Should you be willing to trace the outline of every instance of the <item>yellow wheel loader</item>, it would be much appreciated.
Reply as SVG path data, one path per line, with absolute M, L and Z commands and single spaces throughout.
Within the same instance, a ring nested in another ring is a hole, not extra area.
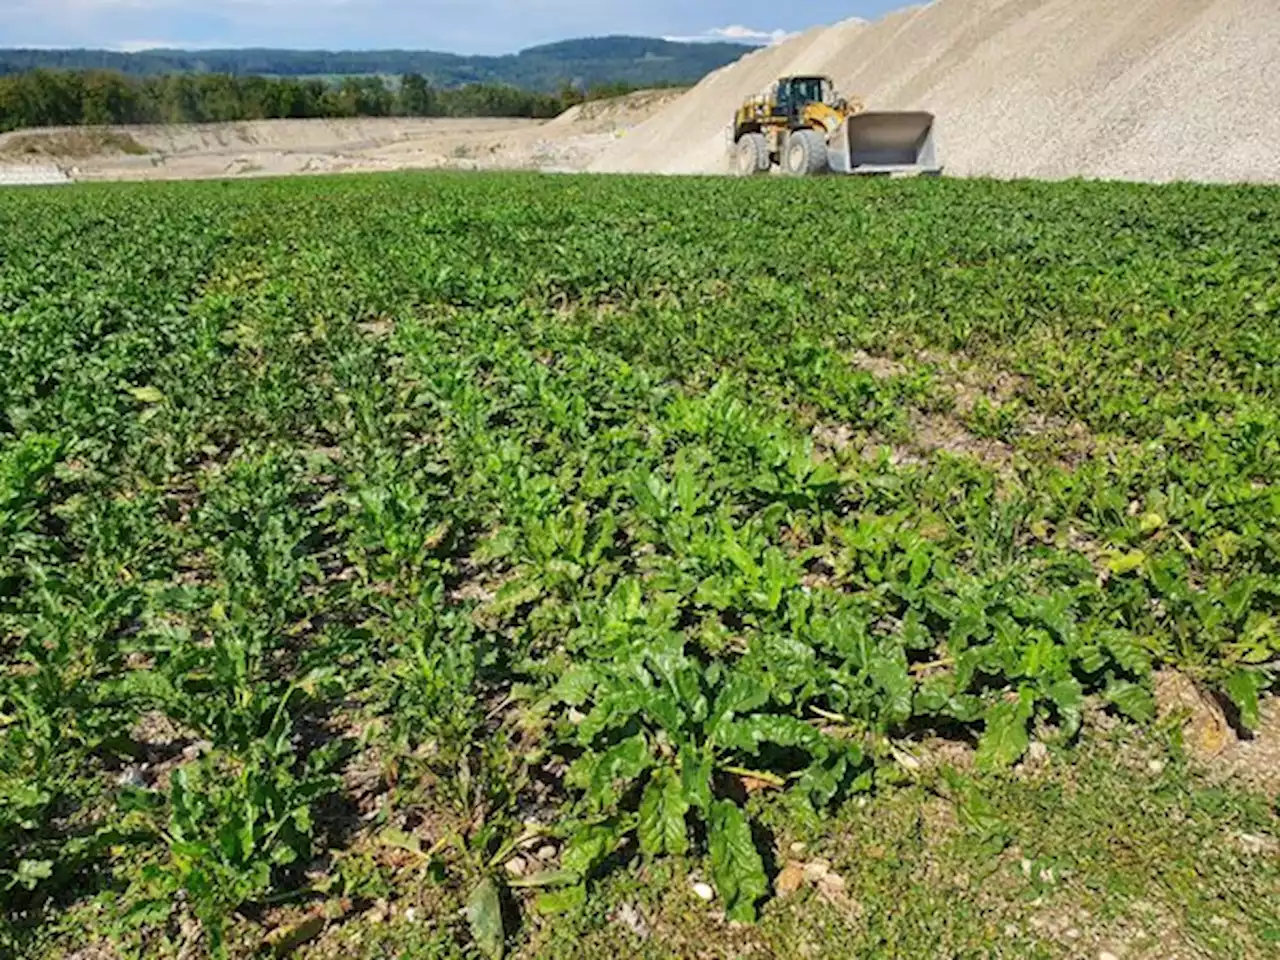
M 810 176 L 828 173 L 872 175 L 941 175 L 934 138 L 934 116 L 926 112 L 867 111 L 863 102 L 839 97 L 830 78 L 815 76 L 782 77 L 769 91 L 746 101 L 735 113 L 731 143 L 734 172 L 744 176 L 766 174 L 776 167 L 792 176 Z

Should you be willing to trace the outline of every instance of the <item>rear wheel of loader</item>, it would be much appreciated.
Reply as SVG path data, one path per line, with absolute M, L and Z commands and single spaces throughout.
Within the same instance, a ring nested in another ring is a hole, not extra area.
M 828 153 L 826 139 L 822 133 L 812 130 L 801 130 L 793 133 L 788 137 L 784 158 L 784 168 L 788 174 L 795 176 L 813 176 L 825 173 L 828 169 Z
M 767 173 L 771 166 L 767 141 L 763 134 L 754 133 L 744 135 L 738 142 L 735 152 L 735 173 L 740 176 L 753 176 Z

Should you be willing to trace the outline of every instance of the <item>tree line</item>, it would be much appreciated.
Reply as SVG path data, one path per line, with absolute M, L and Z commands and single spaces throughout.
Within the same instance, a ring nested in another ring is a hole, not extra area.
M 39 69 L 0 77 L 0 131 L 46 126 L 247 121 L 261 119 L 410 116 L 417 117 L 490 117 L 551 118 L 583 100 L 619 95 L 635 89 L 625 84 L 601 85 L 584 92 L 568 85 L 554 95 L 497 84 L 472 84 L 450 89 L 435 87 L 420 74 L 410 73 L 390 82 L 379 76 L 347 77 L 335 81 L 221 74 L 177 74 L 153 77 L 134 77 L 113 71 L 67 71 Z
M 588 88 L 600 83 L 623 82 L 639 87 L 694 84 L 709 73 L 741 58 L 751 48 L 731 43 L 675 43 L 656 38 L 618 36 L 561 41 L 502 56 L 467 56 L 431 51 L 314 51 L 258 49 L 200 50 L 145 50 L 131 53 L 101 50 L 0 49 L 0 75 L 22 73 L 33 69 L 74 70 L 109 70 L 133 76 L 221 73 L 239 76 L 312 77 L 422 74 L 438 87 L 452 88 L 470 84 L 501 84 L 548 93 L 558 92 L 568 79 Z

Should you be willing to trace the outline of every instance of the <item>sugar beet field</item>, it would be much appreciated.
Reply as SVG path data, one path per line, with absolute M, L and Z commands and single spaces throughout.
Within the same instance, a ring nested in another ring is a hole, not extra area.
M 653 957 L 1261 957 L 1280 943 L 1280 724 L 1274 696 L 1280 638 L 1280 191 L 1265 189 L 931 181 L 874 183 L 397 175 L 270 182 L 83 186 L 0 194 L 0 957 Z

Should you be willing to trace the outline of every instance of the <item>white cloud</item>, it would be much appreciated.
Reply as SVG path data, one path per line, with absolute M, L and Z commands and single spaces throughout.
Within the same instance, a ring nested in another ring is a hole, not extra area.
M 663 39 L 675 42 L 706 42 L 725 41 L 756 45 L 771 45 L 783 42 L 796 34 L 778 28 L 770 31 L 756 29 L 742 25 L 731 25 L 725 27 L 713 28 L 701 34 L 689 36 L 668 36 Z
M 216 49 L 223 45 L 214 42 L 155 39 L 137 39 L 113 42 L 109 45 L 108 49 L 124 53 L 135 53 L 140 51 L 164 49 L 169 50 L 187 50 Z

